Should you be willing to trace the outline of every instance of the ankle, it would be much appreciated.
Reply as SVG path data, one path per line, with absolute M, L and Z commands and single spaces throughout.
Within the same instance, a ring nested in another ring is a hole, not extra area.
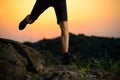
M 65 52 L 62 54 L 69 54 L 69 52 Z
M 25 19 L 28 24 L 32 24 L 33 22 L 34 21 L 30 19 L 30 15 L 31 14 L 27 15 Z

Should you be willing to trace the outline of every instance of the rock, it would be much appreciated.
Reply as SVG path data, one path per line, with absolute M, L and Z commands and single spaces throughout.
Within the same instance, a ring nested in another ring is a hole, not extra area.
M 119 80 L 117 76 L 116 75 L 112 73 L 99 70 L 95 70 L 87 71 L 87 70 L 83 68 L 84 69 L 79 68 L 76 64 L 66 65 L 61 65 L 60 58 L 56 57 L 49 52 L 50 51 L 44 50 L 40 50 L 39 52 L 30 47 L 27 46 L 19 42 L 11 40 L 5 39 L 0 38 L 0 80 Z
M 0 80 L 32 80 L 36 80 L 42 78 L 44 80 L 79 80 L 80 76 L 80 72 L 79 70 L 77 71 L 73 66 L 67 65 L 69 66 L 60 65 L 60 60 L 57 58 L 52 56 L 50 52 L 46 51 L 37 52 L 37 51 L 21 43 L 11 40 L 4 39 L 0 39 Z
M 33 73 L 37 73 L 37 69 L 40 70 L 40 68 L 44 68 L 41 66 L 43 66 L 42 64 L 42 60 L 39 53 L 33 49 L 22 44 L 18 42 L 10 40 L 4 39 L 0 39 L 0 80 L 2 79 L 9 80 L 23 80 L 27 79 L 28 73 L 32 72 Z

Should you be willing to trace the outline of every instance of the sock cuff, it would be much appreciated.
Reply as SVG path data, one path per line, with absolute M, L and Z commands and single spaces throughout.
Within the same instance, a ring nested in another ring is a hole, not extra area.
M 26 16 L 26 21 L 28 24 L 32 24 L 33 22 L 34 21 L 30 19 L 30 14 Z

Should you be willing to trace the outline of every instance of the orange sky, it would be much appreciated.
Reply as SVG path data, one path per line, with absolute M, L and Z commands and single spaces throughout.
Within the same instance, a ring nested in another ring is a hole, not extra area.
M 94 35 L 98 36 L 115 37 L 120 37 L 120 1 L 118 0 L 67 0 L 68 13 L 69 23 L 69 31 L 76 34 Z M 0 3 L 0 37 L 5 38 L 7 38 L 19 41 L 36 41 L 45 38 L 51 38 L 55 37 L 60 36 L 60 31 L 59 27 L 56 23 L 56 18 L 54 10 L 52 7 L 48 8 L 38 19 L 35 23 L 32 24 L 27 26 L 23 31 L 19 31 L 18 29 L 18 25 L 21 20 L 28 14 L 30 13 L 34 4 L 36 0 L 13 0 L 9 1 L 7 0 L 1 0 Z

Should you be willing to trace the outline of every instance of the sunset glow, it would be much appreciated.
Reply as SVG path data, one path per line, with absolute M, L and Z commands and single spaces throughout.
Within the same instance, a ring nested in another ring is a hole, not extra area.
M 68 15 L 69 31 L 73 33 L 78 34 L 92 35 L 110 37 L 120 37 L 120 1 L 118 0 L 67 0 Z M 29 15 L 34 5 L 36 0 L 14 0 L 10 1 L 6 0 L 1 0 L 0 3 L 0 37 L 4 38 L 8 38 L 13 40 L 22 41 L 20 42 L 27 41 L 37 41 L 44 38 L 51 38 L 55 37 L 60 36 L 60 29 L 56 22 L 56 18 L 54 10 L 52 7 L 48 8 L 33 24 L 27 26 L 24 30 L 20 31 L 19 32 L 18 27 L 19 23 L 28 13 Z

